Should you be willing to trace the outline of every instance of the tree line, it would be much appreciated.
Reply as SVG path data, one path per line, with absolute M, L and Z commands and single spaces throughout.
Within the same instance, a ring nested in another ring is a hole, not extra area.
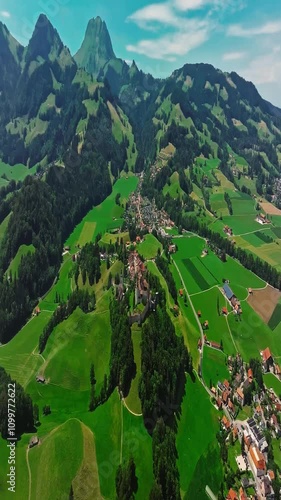
M 0 430 L 2 438 L 5 439 L 8 437 L 8 398 L 9 400 L 8 389 L 9 384 L 15 384 L 15 421 L 16 425 L 15 430 L 15 435 L 18 436 L 26 432 L 31 432 L 34 428 L 34 424 L 33 405 L 31 397 L 26 393 L 21 385 L 13 380 L 4 368 L 0 367 L 0 402 L 1 400 L 0 409 Z

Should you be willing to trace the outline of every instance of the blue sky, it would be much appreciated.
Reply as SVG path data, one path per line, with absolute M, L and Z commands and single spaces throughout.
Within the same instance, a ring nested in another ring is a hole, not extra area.
M 41 12 L 45 13 L 58 31 L 64 43 L 75 53 L 81 44 L 88 20 L 99 15 L 106 21 L 112 40 L 116 55 L 129 61 L 135 59 L 139 67 L 157 77 L 166 77 L 175 69 L 188 62 L 208 62 L 225 71 L 235 71 L 245 78 L 254 82 L 263 97 L 281 107 L 281 17 L 280 0 L 171 0 L 150 2 L 146 0 L 123 1 L 109 0 L 29 0 L 0 0 L 0 20 L 4 22 L 15 37 L 26 46 L 30 37 L 36 20 Z

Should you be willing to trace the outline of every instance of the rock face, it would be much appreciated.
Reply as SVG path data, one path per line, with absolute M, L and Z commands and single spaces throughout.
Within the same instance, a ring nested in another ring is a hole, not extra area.
M 110 36 L 105 22 L 99 17 L 90 20 L 88 24 L 84 40 L 80 48 L 74 57 L 78 67 L 83 68 L 94 76 L 98 75 L 100 71 L 108 61 L 115 58 L 115 55 L 113 50 Z

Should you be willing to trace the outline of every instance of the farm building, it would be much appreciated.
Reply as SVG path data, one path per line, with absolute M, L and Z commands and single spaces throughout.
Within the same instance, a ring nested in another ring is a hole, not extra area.
M 179 295 L 182 297 L 184 293 L 182 288 L 181 290 L 180 288 L 179 293 Z
M 231 289 L 228 284 L 225 284 L 223 287 L 224 292 L 228 300 L 231 301 L 231 300 L 234 296 L 234 294 L 232 290 Z
M 220 344 L 216 342 L 210 341 L 210 346 L 215 349 L 221 350 L 221 344 Z
M 272 367 L 273 363 L 273 358 L 270 350 L 268 347 L 260 353 L 262 358 L 263 365 L 265 370 L 268 371 L 268 369 L 271 364 Z
M 222 314 L 227 315 L 228 314 L 227 307 L 223 307 L 222 310 Z
M 44 376 L 40 375 L 37 375 L 36 377 L 36 381 L 39 383 L 45 383 L 45 379 Z
M 31 448 L 37 445 L 38 443 L 39 445 L 39 440 L 38 436 L 34 436 L 30 439 L 29 444 L 29 448 Z
M 263 224 L 267 224 L 271 222 L 268 220 L 264 214 L 261 213 L 257 215 L 256 220 L 258 223 Z

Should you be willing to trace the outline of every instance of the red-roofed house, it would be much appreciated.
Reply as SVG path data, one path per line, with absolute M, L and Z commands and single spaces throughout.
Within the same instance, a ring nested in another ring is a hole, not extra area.
M 238 497 L 237 493 L 231 488 L 228 493 L 227 498 L 226 496 L 226 500 L 239 500 Z
M 268 470 L 268 477 L 269 477 L 271 481 L 275 479 L 275 474 L 273 470 Z
M 279 365 L 277 364 L 275 364 L 275 374 L 280 380 L 281 378 L 281 370 Z
M 224 430 L 228 430 L 231 426 L 231 422 L 227 419 L 228 418 L 224 415 L 221 420 L 221 422 L 222 426 L 226 429 Z
M 266 471 L 266 464 L 264 455 L 261 452 L 257 447 L 258 446 L 252 446 L 251 444 L 249 451 L 249 461 L 252 468 L 256 476 L 260 476 L 265 475 Z
M 265 370 L 268 371 L 268 366 L 273 364 L 273 358 L 271 352 L 269 348 L 264 349 L 266 350 L 261 351 L 261 353 L 263 364 Z
M 226 380 L 224 380 L 223 384 L 225 388 L 225 389 L 229 389 L 230 385 L 228 381 Z
M 242 390 L 239 386 L 236 391 L 236 398 L 239 404 L 244 405 L 244 395 L 243 388 Z
M 250 383 L 252 382 L 253 378 L 253 372 L 251 368 L 249 368 L 247 373 Z
M 232 402 L 230 398 L 228 398 L 228 406 L 229 410 L 233 415 L 235 411 L 235 409 L 234 404 Z
M 242 487 L 240 487 L 239 492 L 239 500 L 247 500 L 247 496 L 245 492 Z

